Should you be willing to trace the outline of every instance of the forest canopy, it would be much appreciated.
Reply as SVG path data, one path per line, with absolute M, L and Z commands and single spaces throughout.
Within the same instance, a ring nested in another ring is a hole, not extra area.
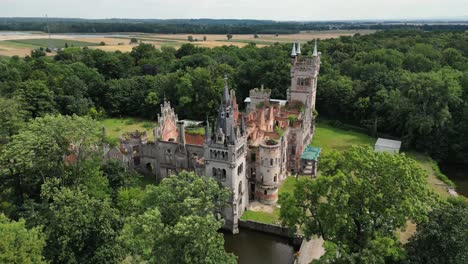
M 43 116 L 48 113 L 87 115 L 91 112 L 106 114 L 110 116 L 133 116 L 154 119 L 157 114 L 159 104 L 165 98 L 174 105 L 179 116 L 204 121 L 206 113 L 213 116 L 219 103 L 223 75 L 228 74 L 230 87 L 235 88 L 239 103 L 246 98 L 250 89 L 264 85 L 272 90 L 272 98 L 284 99 L 289 85 L 289 57 L 290 45 L 280 44 L 259 48 L 252 44 L 242 47 L 226 46 L 209 49 L 186 44 L 177 50 L 171 47 L 156 48 L 149 44 L 140 44 L 129 53 L 113 52 L 72 47 L 59 52 L 53 57 L 46 57 L 42 52 L 34 52 L 24 59 L 16 57 L 0 60 L 0 94 L 3 98 L 0 102 L 21 109 L 25 119 Z M 322 53 L 322 63 L 317 94 L 317 109 L 321 118 L 327 118 L 362 127 L 375 135 L 386 135 L 402 139 L 405 147 L 428 153 L 438 160 L 463 161 L 468 152 L 468 56 L 467 34 L 463 32 L 426 32 L 419 30 L 390 30 L 367 35 L 324 40 L 319 42 L 319 49 Z M 312 40 L 302 46 L 305 53 L 312 53 Z M 0 136 L 8 137 L 8 131 L 1 131 Z

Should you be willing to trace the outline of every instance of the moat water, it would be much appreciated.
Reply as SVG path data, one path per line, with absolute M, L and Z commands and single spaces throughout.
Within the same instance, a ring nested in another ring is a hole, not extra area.
M 224 231 L 225 247 L 226 251 L 233 253 L 238 257 L 238 264 L 248 264 L 252 263 L 259 264 L 292 264 L 294 261 L 294 254 L 295 252 L 293 246 L 288 243 L 288 239 L 280 237 L 246 229 L 241 229 L 239 233 L 234 235 Z
M 461 195 L 465 195 L 463 196 L 468 197 L 468 165 L 458 164 L 446 164 L 442 163 L 439 167 L 440 167 L 441 171 L 451 180 L 456 184 L 456 191 Z

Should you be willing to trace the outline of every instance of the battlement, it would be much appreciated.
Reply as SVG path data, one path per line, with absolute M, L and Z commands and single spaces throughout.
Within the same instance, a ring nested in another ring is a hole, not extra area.
M 270 100 L 269 99 L 271 95 L 271 90 L 269 89 L 264 89 L 263 86 L 259 89 L 260 88 L 255 88 L 249 91 L 250 98 L 264 98 L 268 100 Z

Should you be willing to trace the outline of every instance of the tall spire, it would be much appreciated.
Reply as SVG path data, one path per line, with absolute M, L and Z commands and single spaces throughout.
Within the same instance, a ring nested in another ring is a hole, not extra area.
M 313 51 L 313 55 L 311 55 L 315 57 L 318 56 L 317 47 L 317 39 L 315 39 L 314 50 Z
M 206 118 L 205 134 L 205 141 L 208 145 L 210 143 L 211 137 L 210 125 L 209 124 L 208 115 Z
M 240 131 L 240 132 L 242 136 L 244 136 L 246 131 L 244 117 L 242 114 L 241 118 Z
M 300 42 L 297 43 L 296 54 L 299 55 L 301 54 L 301 51 Z
M 295 45 L 295 43 L 293 43 L 293 45 L 291 53 L 291 57 L 296 57 L 297 55 Z
M 226 73 L 224 76 L 224 82 L 223 99 L 223 103 L 226 105 L 228 105 L 230 101 L 229 98 L 229 90 L 227 81 L 228 79 Z

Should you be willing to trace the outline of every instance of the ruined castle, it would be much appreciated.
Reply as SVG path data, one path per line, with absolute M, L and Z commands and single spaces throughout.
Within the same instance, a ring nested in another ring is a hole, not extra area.
M 225 207 L 221 213 L 225 221 L 225 226 L 234 233 L 238 233 L 238 221 L 253 199 L 265 204 L 273 204 L 277 202 L 279 188 L 284 179 L 291 174 L 316 174 L 318 150 L 309 146 L 314 133 L 314 117 L 316 97 L 317 80 L 320 68 L 320 55 L 315 44 L 312 56 L 302 56 L 300 43 L 293 44 L 291 55 L 291 85 L 287 92 L 287 100 L 279 100 L 270 98 L 271 91 L 262 87 L 250 90 L 250 97 L 245 99 L 246 107 L 244 112 L 240 112 L 234 91 L 229 89 L 226 76 L 222 97 L 215 125 L 211 126 L 207 119 L 203 134 L 194 134 L 189 131 L 192 125 L 180 120 L 169 103 L 165 100 L 161 107 L 161 111 L 157 118 L 159 126 L 153 129 L 155 141 L 149 141 L 146 132 L 135 132 L 122 135 L 120 147 L 110 148 L 105 155 L 106 159 L 118 159 L 129 168 L 156 175 L 160 179 L 170 176 L 184 170 L 192 171 L 201 176 L 211 177 L 232 191 L 230 206 Z

